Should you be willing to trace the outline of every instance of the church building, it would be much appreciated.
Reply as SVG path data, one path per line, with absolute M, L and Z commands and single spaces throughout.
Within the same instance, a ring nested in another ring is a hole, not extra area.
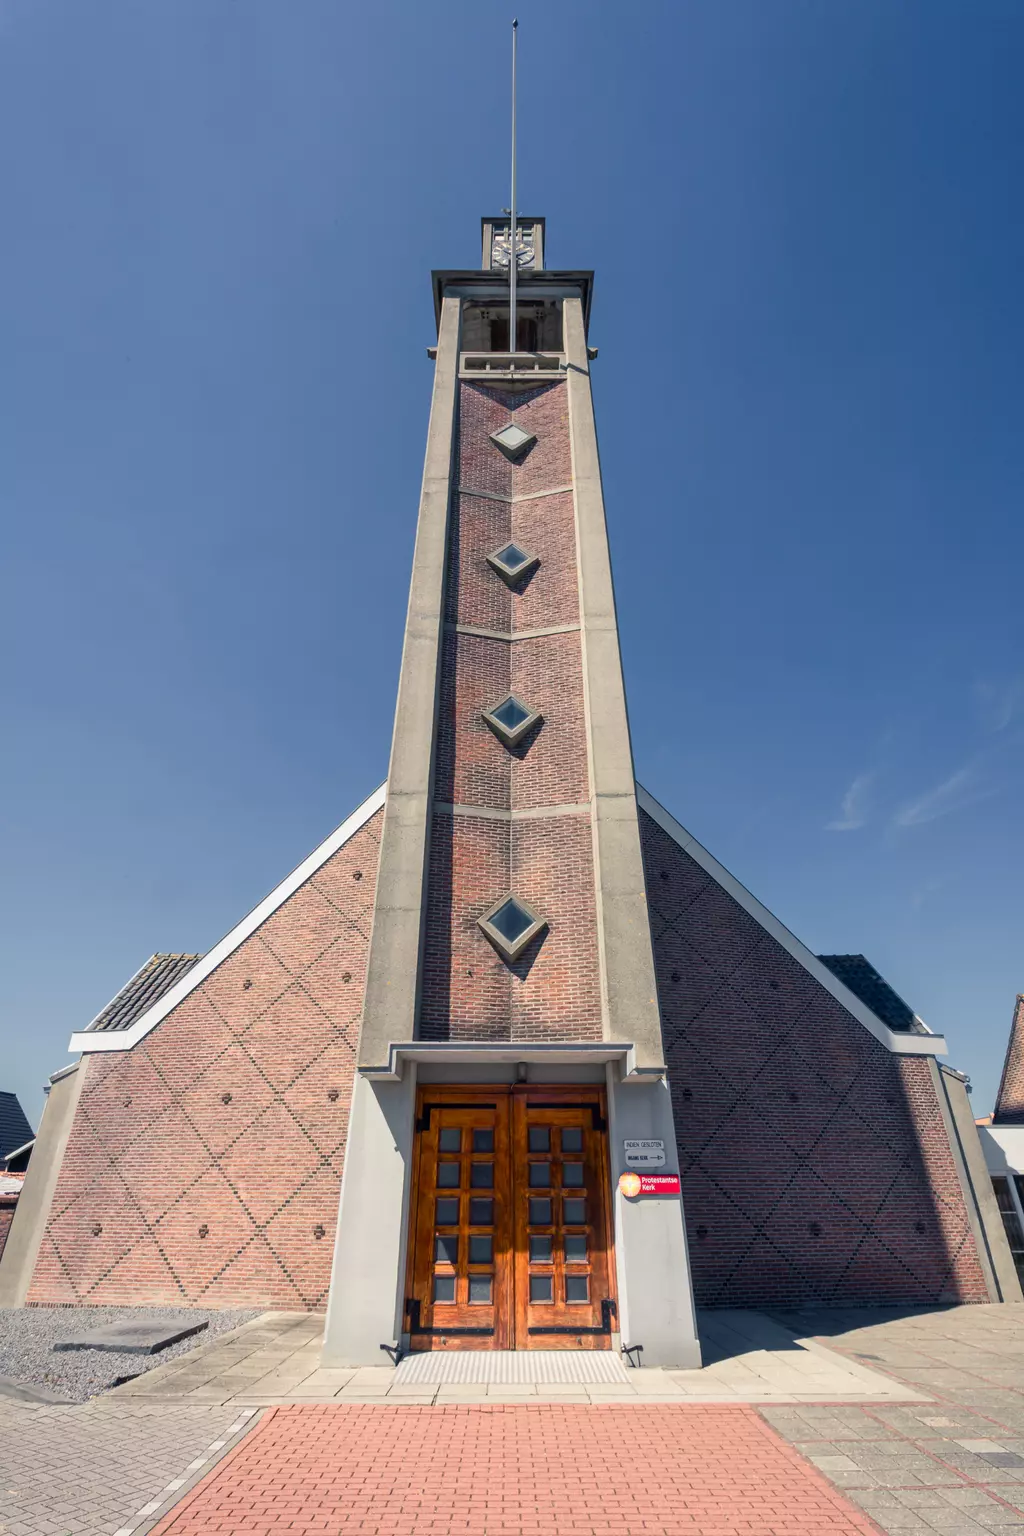
M 544 219 L 484 218 L 480 267 L 434 272 L 434 383 L 388 779 L 206 955 L 155 953 L 94 1021 L 70 1039 L 81 1059 L 55 1076 L 0 1271 L 0 1305 L 175 1304 L 326 1310 L 324 1364 L 381 1363 L 388 1350 L 632 1349 L 643 1364 L 699 1365 L 695 1308 L 1020 1301 L 1022 1295 L 961 1076 L 942 1063 L 946 1048 L 861 955 L 814 956 L 636 781 L 628 726 L 591 385 L 591 272 L 548 267 Z

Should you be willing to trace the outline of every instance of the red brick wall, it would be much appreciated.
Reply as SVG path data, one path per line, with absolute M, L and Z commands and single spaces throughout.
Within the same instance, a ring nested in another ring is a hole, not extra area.
M 18 1196 L 0 1196 L 0 1258 L 2 1256 L 15 1211 Z
M 323 1306 L 328 1289 L 378 859 L 381 813 L 377 813 L 150 1034 L 128 1052 L 90 1055 L 82 1062 L 85 1079 L 29 1296 L 30 1303 L 259 1305 L 295 1309 Z
M 996 1123 L 1024 1122 L 1024 996 L 1018 994 L 1003 1072 L 995 1107 L 994 1118 Z
M 580 622 L 573 494 L 560 491 L 572 478 L 564 382 L 516 395 L 469 384 L 461 386 L 457 494 L 453 510 L 435 778 L 435 792 L 442 805 L 515 813 L 579 805 L 579 814 L 506 820 L 459 813 L 436 815 L 432 832 L 421 1025 L 425 1038 L 594 1039 L 602 1035 L 580 630 L 510 642 L 454 632 L 456 623 L 512 633 Z M 549 921 L 549 931 L 511 967 L 498 957 L 476 925 L 480 915 L 510 889 Z M 498 704 L 511 691 L 544 716 L 542 726 L 509 751 L 480 717 L 482 709 Z M 541 561 L 522 589 L 512 592 L 487 564 L 486 555 L 512 538 Z M 513 466 L 488 438 L 512 418 L 538 441 L 521 462 Z M 512 504 L 472 493 L 515 496 L 557 492 Z
M 669 1068 L 696 1300 L 704 1306 L 882 1304 L 988 1300 L 985 1285 L 927 1059 L 892 1055 L 645 814 L 640 815 L 664 1035 Z

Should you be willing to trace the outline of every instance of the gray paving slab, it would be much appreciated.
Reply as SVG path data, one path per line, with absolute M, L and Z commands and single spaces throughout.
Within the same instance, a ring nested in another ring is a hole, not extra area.
M 762 1409 L 765 1420 L 888 1532 L 932 1530 L 949 1534 L 1024 1531 L 1024 1367 L 1024 1307 L 982 1306 L 867 1314 L 863 1309 L 790 1317 L 838 1353 L 918 1387 L 926 1385 L 934 1400 L 929 1403 L 868 1403 L 833 1409 Z
M 116 1353 L 152 1355 L 208 1329 L 208 1321 L 204 1318 L 186 1323 L 170 1324 L 125 1319 L 77 1331 L 54 1343 L 53 1350 L 59 1352 L 92 1349 Z
M 66 1404 L 71 1400 L 45 1387 L 6 1376 L 0 1376 L 0 1399 L 25 1404 Z
M 189 1465 L 201 1458 L 206 1471 L 221 1452 L 212 1448 L 217 1442 L 223 1446 L 241 1417 L 238 1409 L 163 1403 L 117 1402 L 110 1396 L 70 1407 L 0 1404 L 0 1441 L 3 1445 L 4 1476 L 0 1481 L 0 1529 L 8 1536 L 22 1531 L 34 1536 L 73 1531 L 79 1536 L 109 1536 L 126 1529 L 137 1530 L 139 1510 L 163 1494 L 171 1480 L 190 1477 Z M 255 1417 L 243 1421 L 246 1428 L 255 1422 Z

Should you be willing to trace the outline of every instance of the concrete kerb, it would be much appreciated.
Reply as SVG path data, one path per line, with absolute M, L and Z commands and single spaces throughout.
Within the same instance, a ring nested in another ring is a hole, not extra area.
M 239 1445 L 272 1409 L 255 1406 L 239 1408 L 239 1417 L 245 1416 L 245 1422 L 222 1441 L 212 1443 L 211 1450 L 216 1447 L 217 1454 L 205 1457 L 202 1465 L 192 1467 L 188 1475 L 165 1486 L 159 1501 L 151 1501 L 117 1531 L 113 1536 L 146 1536 L 191 1493 L 198 1485 L 235 1452 Z

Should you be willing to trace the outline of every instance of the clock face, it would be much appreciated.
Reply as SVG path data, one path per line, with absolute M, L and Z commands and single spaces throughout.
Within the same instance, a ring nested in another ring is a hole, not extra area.
M 492 237 L 492 245 L 491 266 L 504 270 L 508 269 L 510 262 L 510 247 L 509 230 L 503 229 L 495 231 Z M 520 229 L 516 252 L 518 270 L 532 266 L 535 258 L 535 251 L 532 230 L 526 235 Z

